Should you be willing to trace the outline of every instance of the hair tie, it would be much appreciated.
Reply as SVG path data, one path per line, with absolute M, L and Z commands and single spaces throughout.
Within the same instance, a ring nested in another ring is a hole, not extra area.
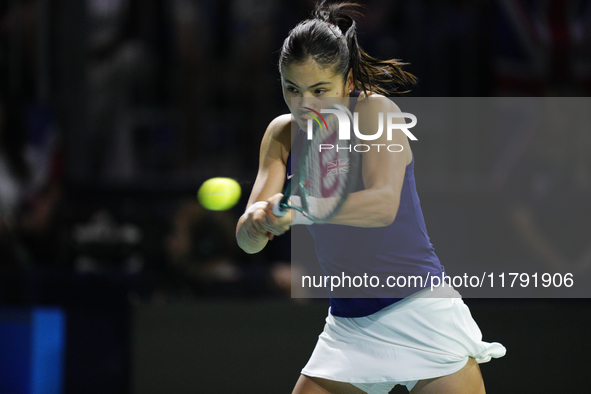
M 339 25 L 334 25 L 331 23 L 327 21 L 326 23 L 336 31 L 337 31 L 342 37 L 343 33 L 339 27 L 337 26 Z

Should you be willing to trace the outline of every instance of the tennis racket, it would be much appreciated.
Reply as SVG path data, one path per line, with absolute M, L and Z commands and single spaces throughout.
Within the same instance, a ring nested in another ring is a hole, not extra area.
M 310 115 L 313 119 L 312 136 L 309 140 L 306 133 L 299 133 L 294 144 L 301 143 L 301 149 L 295 154 L 292 146 L 292 177 L 285 187 L 282 199 L 273 205 L 273 213 L 277 216 L 284 216 L 288 209 L 294 209 L 300 212 L 313 223 L 325 223 L 337 214 L 355 185 L 360 175 L 359 167 L 361 158 L 353 148 L 357 139 L 352 135 L 350 140 L 342 140 L 338 139 L 339 129 L 339 124 L 337 116 L 333 114 L 321 114 L 309 108 Z M 335 103 L 331 108 L 343 112 L 349 118 L 349 125 L 353 126 L 353 116 L 347 107 Z

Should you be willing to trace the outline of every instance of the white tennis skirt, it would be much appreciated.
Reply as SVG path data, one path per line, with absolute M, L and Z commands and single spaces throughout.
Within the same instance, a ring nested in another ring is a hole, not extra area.
M 465 366 L 470 356 L 480 363 L 488 362 L 492 358 L 503 357 L 507 350 L 499 343 L 483 343 L 481 331 L 457 291 L 449 286 L 424 290 L 366 317 L 354 318 L 344 318 L 331 315 L 330 310 L 325 325 L 310 359 L 302 371 L 303 375 L 352 383 L 368 392 L 381 392 L 382 390 L 368 390 L 366 383 L 378 384 L 386 394 L 396 383 L 405 385 L 411 390 L 418 380 L 433 378 L 455 373 Z

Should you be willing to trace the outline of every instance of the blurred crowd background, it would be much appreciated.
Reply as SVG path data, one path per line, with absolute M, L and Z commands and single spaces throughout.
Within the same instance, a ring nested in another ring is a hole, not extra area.
M 95 352 L 93 371 L 82 363 L 67 363 L 66 392 L 90 392 L 88 381 L 100 392 L 124 392 L 128 376 L 127 356 L 129 305 L 204 298 L 289 297 L 289 237 L 275 240 L 259 255 L 249 256 L 239 251 L 234 240 L 235 223 L 243 211 L 258 166 L 258 145 L 269 121 L 285 111 L 277 69 L 278 51 L 291 28 L 309 15 L 314 3 L 306 0 L 7 0 L 0 2 L 0 305 L 59 305 L 68 312 L 68 361 L 82 359 L 83 352 Z M 505 134 L 482 135 L 474 129 L 468 155 L 429 155 L 429 143 L 412 145 L 417 159 L 417 181 L 431 237 L 439 254 L 450 261 L 465 261 L 483 252 L 492 260 L 520 257 L 548 267 L 567 267 L 583 272 L 591 265 L 591 231 L 589 226 L 591 186 L 590 136 L 569 134 L 558 126 L 553 133 L 514 140 Z M 366 8 L 358 26 L 360 44 L 373 56 L 403 59 L 420 81 L 406 97 L 462 97 L 511 96 L 584 97 L 591 93 L 591 2 L 583 0 L 408 0 L 359 0 Z M 229 176 L 241 182 L 244 195 L 236 208 L 225 212 L 205 211 L 194 198 L 200 183 L 213 176 Z M 451 151 L 466 135 L 438 141 L 438 149 Z M 564 236 L 566 225 L 578 236 Z

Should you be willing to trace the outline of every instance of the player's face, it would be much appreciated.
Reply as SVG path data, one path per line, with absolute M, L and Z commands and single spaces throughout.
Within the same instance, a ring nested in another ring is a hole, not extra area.
M 311 108 L 318 111 L 323 108 L 327 108 L 336 103 L 344 103 L 349 96 L 349 91 L 353 85 L 351 77 L 347 78 L 347 83 L 340 73 L 336 73 L 334 67 L 323 67 L 311 59 L 301 63 L 292 64 L 282 67 L 281 72 L 281 78 L 284 100 L 301 128 L 305 128 L 308 115 L 302 112 L 303 107 Z

